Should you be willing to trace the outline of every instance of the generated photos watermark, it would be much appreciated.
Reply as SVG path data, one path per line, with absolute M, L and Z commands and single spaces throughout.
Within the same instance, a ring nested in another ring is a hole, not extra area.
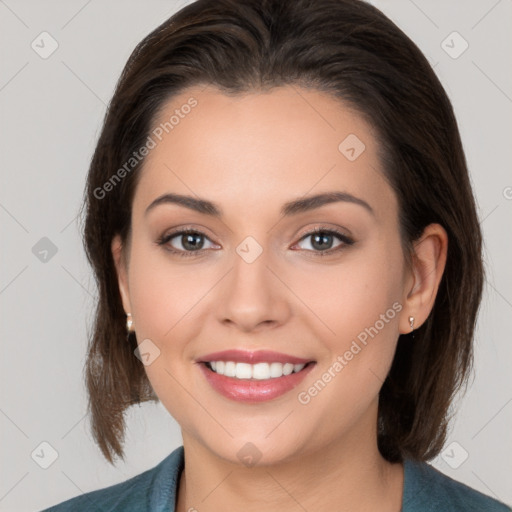
M 345 351 L 342 355 L 338 355 L 333 363 L 329 367 L 309 388 L 298 393 L 297 397 L 300 404 L 305 405 L 309 404 L 313 398 L 317 396 L 349 363 L 358 354 L 366 347 L 369 341 L 379 334 L 379 333 L 403 308 L 401 303 L 395 302 L 385 313 L 380 315 L 379 319 L 371 326 L 366 328 L 358 334 L 356 338 L 352 342 L 349 349 Z
M 108 193 L 112 191 L 155 147 L 162 141 L 165 134 L 171 133 L 181 122 L 198 104 L 197 98 L 191 97 L 181 107 L 174 110 L 174 114 L 170 116 L 168 120 L 159 124 L 151 133 L 147 138 L 145 143 L 126 160 L 126 161 L 101 187 L 97 187 L 93 192 L 95 198 L 99 200 L 104 199 Z

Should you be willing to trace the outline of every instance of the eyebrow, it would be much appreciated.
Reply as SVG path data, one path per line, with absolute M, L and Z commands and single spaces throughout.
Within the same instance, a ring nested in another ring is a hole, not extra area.
M 338 191 L 329 192 L 301 198 L 285 203 L 281 210 L 281 216 L 290 216 L 309 211 L 334 202 L 347 202 L 361 206 L 370 213 L 375 216 L 373 208 L 365 201 L 349 193 Z M 146 209 L 145 214 L 146 215 L 157 206 L 164 204 L 176 204 L 200 213 L 220 218 L 223 215 L 222 210 L 218 205 L 208 200 L 174 193 L 166 193 L 153 201 Z

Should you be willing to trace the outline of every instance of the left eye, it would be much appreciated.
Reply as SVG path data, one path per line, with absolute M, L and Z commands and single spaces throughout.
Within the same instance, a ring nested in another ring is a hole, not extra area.
M 325 230 L 319 230 L 306 234 L 300 241 L 305 241 L 310 240 L 303 249 L 312 250 L 315 252 L 320 252 L 336 249 L 343 245 L 349 245 L 353 242 L 349 238 L 342 234 L 333 231 Z M 333 247 L 334 240 L 336 237 L 339 241 L 339 243 Z

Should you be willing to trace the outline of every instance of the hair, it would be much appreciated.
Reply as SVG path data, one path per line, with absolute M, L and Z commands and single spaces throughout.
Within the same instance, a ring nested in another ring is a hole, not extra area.
M 128 337 L 111 246 L 112 237 L 119 234 L 124 245 L 130 240 L 132 200 L 145 159 L 141 159 L 108 193 L 97 193 L 145 143 L 160 111 L 172 97 L 195 85 L 212 85 L 225 94 L 245 94 L 290 85 L 326 92 L 351 108 L 369 122 L 377 135 L 383 172 L 398 199 L 400 232 L 406 261 L 410 261 L 413 243 L 430 223 L 440 223 L 447 232 L 449 241 L 446 265 L 432 310 L 425 323 L 411 334 L 400 335 L 393 363 L 379 394 L 377 441 L 382 456 L 393 463 L 406 457 L 426 461 L 436 456 L 444 445 L 451 413 L 450 404 L 467 380 L 473 365 L 473 337 L 483 286 L 482 237 L 458 127 L 450 101 L 426 58 L 412 41 L 378 9 L 360 0 L 199 0 L 184 7 L 143 39 L 134 49 L 116 85 L 90 165 L 82 209 L 86 212 L 83 240 L 87 256 L 94 271 L 99 293 L 84 371 L 89 398 L 88 406 L 94 438 L 106 459 L 113 464 L 114 456 L 124 458 L 125 411 L 130 405 L 147 401 L 158 401 L 139 359 L 133 355 L 138 343 L 133 335 Z

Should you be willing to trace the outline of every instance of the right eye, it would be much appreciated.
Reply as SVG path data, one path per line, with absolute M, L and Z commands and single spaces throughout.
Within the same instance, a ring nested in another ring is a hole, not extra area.
M 205 234 L 199 231 L 190 229 L 183 229 L 161 236 L 157 242 L 160 246 L 166 246 L 166 249 L 181 256 L 192 256 L 203 253 L 208 248 L 204 249 L 205 240 L 209 241 L 213 245 L 214 245 Z

